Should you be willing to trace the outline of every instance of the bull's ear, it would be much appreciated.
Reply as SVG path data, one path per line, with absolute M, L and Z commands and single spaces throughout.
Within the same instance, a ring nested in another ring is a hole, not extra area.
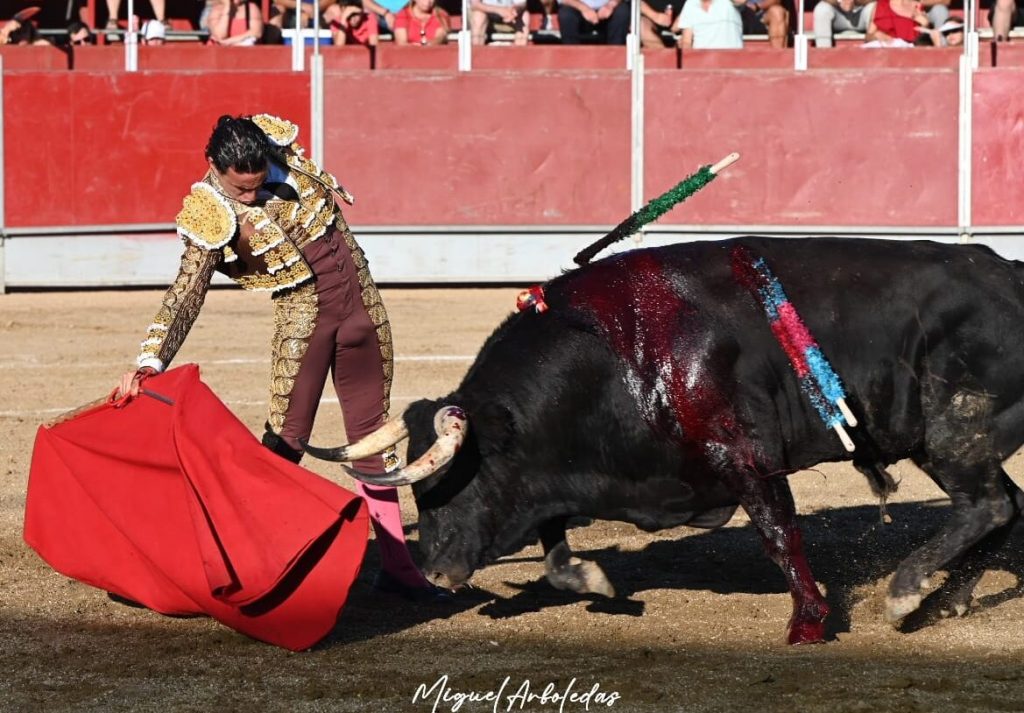
M 488 403 L 473 409 L 469 416 L 471 433 L 477 434 L 477 444 L 482 458 L 491 455 L 500 455 L 508 452 L 516 438 L 517 426 L 513 413 L 506 406 L 496 403 Z

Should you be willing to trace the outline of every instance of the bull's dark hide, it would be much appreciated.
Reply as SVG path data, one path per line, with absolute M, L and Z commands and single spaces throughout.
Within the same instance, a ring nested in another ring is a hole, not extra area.
M 410 459 L 423 452 L 434 438 L 431 420 L 440 404 L 458 404 L 469 413 L 469 439 L 448 470 L 415 485 L 426 570 L 439 582 L 460 583 L 478 568 L 542 535 L 557 585 L 587 591 L 574 576 L 564 539 L 564 520 L 575 515 L 630 522 L 650 530 L 690 523 L 710 527 L 724 522 L 738 503 L 747 511 L 795 596 L 790 642 L 820 641 L 827 609 L 804 558 L 786 474 L 824 462 L 852 458 L 808 402 L 757 301 L 732 273 L 731 258 L 738 247 L 767 262 L 844 384 L 860 426 L 849 430 L 856 446 L 852 459 L 882 493 L 890 482 L 884 466 L 910 457 L 953 499 L 953 514 L 936 535 L 903 562 L 892 580 L 887 615 L 896 622 L 919 605 L 922 581 L 960 554 L 992 550 L 1019 512 L 1022 494 L 1003 473 L 1000 463 L 1020 446 L 1024 432 L 1024 270 L 983 247 L 946 245 L 929 242 L 849 239 L 773 239 L 748 237 L 627 252 L 567 273 L 545 286 L 548 311 L 513 314 L 489 338 L 458 390 L 443 399 L 413 403 L 405 415 L 411 430 Z M 957 610 L 966 606 L 978 575 L 969 555 L 969 573 L 952 598 Z

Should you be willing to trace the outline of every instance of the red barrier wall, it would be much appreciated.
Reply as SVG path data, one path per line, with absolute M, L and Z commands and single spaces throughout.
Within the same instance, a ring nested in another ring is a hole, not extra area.
M 219 114 L 268 112 L 292 118 L 307 130 L 310 112 L 308 75 L 286 72 L 170 73 L 150 72 L 105 74 L 78 71 L 57 73 L 15 72 L 4 74 L 4 121 L 6 224 L 15 227 L 170 222 L 180 208 L 182 198 L 206 170 L 202 151 Z
M 595 225 L 615 223 L 629 212 L 631 76 L 623 70 L 580 70 L 372 71 L 328 69 L 325 73 L 326 164 L 360 198 L 349 218 L 360 225 Z M 745 158 L 718 181 L 724 187 L 702 192 L 662 220 L 670 224 L 708 224 L 956 226 L 957 73 L 947 69 L 790 71 L 692 70 L 652 69 L 646 74 L 645 183 L 647 198 L 659 194 L 701 163 L 738 149 Z M 202 149 L 218 114 L 266 111 L 296 120 L 309 140 L 309 74 L 269 71 L 78 72 L 10 71 L 4 73 L 6 226 L 23 227 L 171 222 L 189 185 L 203 174 Z M 1019 199 L 1024 148 L 1024 69 L 986 69 L 975 74 L 974 219 L 980 225 L 1024 224 L 1024 206 Z M 424 61 L 432 53 L 413 47 L 392 63 Z M 332 54 L 330 62 L 362 64 L 366 53 Z
M 893 225 L 956 226 L 958 74 L 948 70 L 918 70 L 904 73 L 837 70 L 822 72 L 686 70 L 649 72 L 645 80 L 646 100 L 645 188 L 649 197 L 656 196 L 689 173 L 699 161 L 712 162 L 735 150 L 744 158 L 719 179 L 727 186 L 701 192 L 660 220 L 668 224 Z
M 626 71 L 504 72 L 475 71 L 467 74 L 398 72 L 354 73 L 325 72 L 325 163 L 358 198 L 357 205 L 347 213 L 353 223 L 388 225 L 446 224 L 469 225 L 508 224 L 604 224 L 616 222 L 629 212 L 630 138 L 630 76 Z
M 192 70 L 289 71 L 292 66 L 292 47 L 282 46 L 229 47 L 182 43 L 159 46 L 139 46 L 138 51 L 138 66 L 140 70 Z M 70 57 L 72 68 L 78 70 L 115 72 L 125 70 L 125 51 L 122 45 L 77 46 Z M 371 53 L 366 47 L 327 47 L 322 48 L 325 68 L 344 69 L 371 69 Z M 307 47 L 307 66 L 313 50 Z M 66 64 L 69 57 L 58 52 Z
M 808 50 L 808 69 L 888 68 L 902 72 L 913 68 L 957 68 L 962 49 L 954 47 L 942 48 L 915 48 L 909 51 L 896 49 L 866 49 L 860 44 L 841 44 L 831 48 L 817 48 L 812 45 Z M 793 51 L 780 51 L 764 45 L 747 45 L 741 50 L 687 50 L 682 52 L 681 66 L 686 69 L 792 69 L 794 65 Z M 985 66 L 990 65 L 990 53 L 983 53 L 981 63 Z
M 67 55 L 56 48 L 51 46 L 22 46 L 0 45 L 0 56 L 3 62 L 4 71 L 25 70 L 43 71 L 48 70 L 66 70 L 68 66 Z
M 1024 180 L 1024 87 L 1024 68 L 1001 68 L 977 71 L 974 76 L 974 116 L 973 135 L 974 157 L 972 170 L 973 222 L 978 225 L 1024 225 L 1024 201 L 1021 197 Z

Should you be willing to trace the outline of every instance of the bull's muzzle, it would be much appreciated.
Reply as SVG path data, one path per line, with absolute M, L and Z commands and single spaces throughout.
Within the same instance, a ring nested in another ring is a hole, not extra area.
M 353 477 L 369 484 L 392 486 L 409 485 L 446 469 L 464 442 L 468 425 L 468 420 L 464 411 L 459 406 L 446 406 L 435 412 L 434 425 L 437 438 L 428 450 L 414 462 L 393 472 L 378 475 L 363 473 L 347 466 L 342 467 Z M 303 441 L 302 445 L 310 455 L 319 459 L 336 462 L 358 460 L 381 452 L 408 435 L 408 428 L 401 417 L 385 424 L 376 431 L 354 444 L 335 448 L 318 448 Z

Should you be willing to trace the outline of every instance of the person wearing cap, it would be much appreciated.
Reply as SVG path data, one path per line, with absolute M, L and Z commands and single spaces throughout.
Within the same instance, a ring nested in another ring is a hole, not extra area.
M 221 272 L 248 290 L 272 293 L 275 330 L 271 344 L 270 401 L 262 442 L 270 450 L 295 464 L 301 459 L 328 375 L 342 407 L 349 443 L 376 431 L 387 419 L 393 370 L 393 345 L 387 313 L 363 255 L 342 214 L 340 203 L 354 200 L 334 177 L 308 158 L 296 140 L 300 129 L 289 121 L 265 114 L 220 117 L 204 150 L 209 170 L 193 187 L 175 221 L 184 249 L 177 278 L 167 291 L 141 345 L 136 367 L 121 377 L 116 396 L 137 396 L 145 378 L 168 367 L 196 320 L 215 272 Z M 446 596 L 424 578 L 406 548 L 396 489 L 356 484 L 365 499 L 377 537 L 382 569 L 374 586 L 415 601 L 440 599 Z M 380 474 L 400 467 L 394 447 L 353 463 L 360 471 Z

